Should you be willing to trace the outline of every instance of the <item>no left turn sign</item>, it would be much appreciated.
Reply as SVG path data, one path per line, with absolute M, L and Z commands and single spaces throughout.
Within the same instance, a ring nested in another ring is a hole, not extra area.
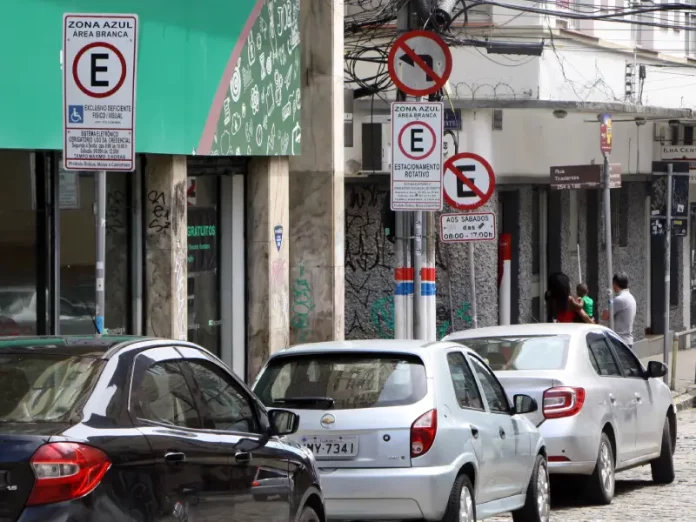
M 493 195 L 495 188 L 495 176 L 492 166 L 482 157 L 473 153 L 460 153 L 450 158 L 445 162 L 443 180 L 445 201 L 453 207 L 462 210 L 474 210 L 484 205 Z
M 448 45 L 435 33 L 423 30 L 406 32 L 396 40 L 390 51 L 388 58 L 388 68 L 391 79 L 398 89 L 412 96 L 425 96 L 436 92 L 443 88 L 448 80 L 452 70 L 452 56 Z

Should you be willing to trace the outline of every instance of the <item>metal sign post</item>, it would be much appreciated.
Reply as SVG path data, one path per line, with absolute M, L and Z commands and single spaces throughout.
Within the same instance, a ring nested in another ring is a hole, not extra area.
M 664 383 L 668 383 L 670 363 L 671 337 L 669 334 L 670 324 L 670 294 L 671 250 L 672 210 L 673 188 L 673 164 L 669 163 L 667 166 L 666 216 L 665 235 L 665 242 L 664 293 L 664 320 L 665 324 L 664 329 L 663 360 L 668 369 L 668 373 L 664 377 Z
M 464 152 L 456 154 L 448 159 L 444 165 L 443 183 L 445 200 L 453 207 L 465 211 L 474 210 L 486 204 L 493 195 L 495 188 L 495 174 L 490 164 L 482 157 L 476 154 Z M 475 249 L 474 242 L 470 240 L 468 244 L 469 270 L 472 320 L 474 328 L 478 328 L 475 267 Z
M 473 327 L 478 329 L 477 303 L 475 269 L 475 250 L 473 242 L 469 242 L 468 245 L 469 270 L 471 303 L 470 305 Z
M 603 203 L 606 258 L 606 265 L 608 285 L 608 299 L 609 327 L 614 330 L 614 311 L 613 288 L 613 252 L 612 239 L 611 216 L 611 199 L 610 195 L 611 185 L 611 177 L 609 161 L 609 155 L 612 149 L 612 122 L 611 115 L 606 113 L 601 115 L 600 136 L 600 148 L 604 156 L 603 177 Z
M 106 207 L 106 171 L 129 172 L 135 170 L 135 104 L 138 32 L 138 16 L 134 14 L 65 14 L 63 18 L 63 51 L 65 59 L 63 70 L 64 105 L 63 110 L 64 144 L 63 160 L 65 171 L 95 171 L 95 202 L 94 207 L 96 243 L 95 303 L 95 325 L 98 336 L 104 332 L 105 297 Z
M 107 189 L 106 185 L 107 181 L 105 171 L 100 171 L 96 172 L 95 194 L 96 249 L 96 287 L 95 320 L 97 332 L 100 336 L 104 331 L 105 303 L 105 274 L 106 240 L 106 221 Z

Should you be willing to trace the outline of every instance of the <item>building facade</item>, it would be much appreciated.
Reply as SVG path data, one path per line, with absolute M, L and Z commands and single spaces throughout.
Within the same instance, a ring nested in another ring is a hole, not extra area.
M 295 0 L 242 0 L 197 7 L 191 0 L 95 2 L 79 0 L 48 2 L 29 0 L 6 6 L 0 39 L 6 48 L 16 47 L 4 65 L 12 72 L 0 86 L 0 106 L 4 115 L 0 130 L 0 215 L 0 335 L 41 334 L 95 334 L 95 172 L 66 172 L 62 165 L 62 23 L 64 13 L 137 13 L 139 20 L 135 142 L 138 164 L 134 172 L 107 174 L 105 330 L 115 334 L 139 334 L 188 339 L 213 351 L 242 376 L 253 377 L 269 352 L 288 346 L 292 333 L 322 340 L 342 335 L 342 246 L 334 248 L 324 240 L 334 236 L 333 215 L 340 216 L 338 230 L 342 231 L 342 209 L 334 206 L 329 196 L 340 177 L 329 140 L 320 143 L 328 160 L 315 161 L 317 141 L 307 123 L 312 121 L 306 103 L 325 107 L 323 119 L 317 119 L 316 129 L 329 127 L 343 107 L 334 103 L 331 84 L 334 55 L 342 49 L 342 32 L 334 43 L 334 25 L 340 27 L 341 10 L 323 9 Z M 311 305 L 301 318 L 294 318 L 291 288 L 298 285 L 311 294 Z M 306 200 L 307 187 L 324 203 L 319 208 Z M 336 83 L 336 103 L 343 103 L 341 84 Z M 13 45 L 30 33 L 36 36 L 20 47 Z M 307 237 L 308 222 L 319 235 Z
M 525 2 L 510 2 L 519 9 L 482 6 L 454 31 L 464 37 L 531 44 L 545 41 L 542 56 L 489 55 L 484 48 L 452 47 L 454 67 L 444 101 L 460 150 L 480 154 L 490 162 L 496 172 L 496 194 L 482 210 L 496 211 L 499 232 L 510 234 L 512 242 L 511 322 L 546 321 L 543 295 L 548 274 L 561 270 L 569 275 L 574 286 L 581 280 L 587 283 L 601 313 L 608 304 L 601 190 L 550 190 L 551 166 L 603 164 L 597 115 L 608 111 L 614 117 L 612 164 L 621 164 L 622 187 L 612 190 L 613 271 L 626 271 L 639 308 L 633 335 L 640 340 L 664 333 L 664 238 L 651 234 L 650 217 L 660 205 L 663 190 L 651 170 L 654 160 L 688 161 L 694 157 L 693 140 L 695 96 L 688 86 L 695 81 L 692 32 L 682 26 L 694 21 L 682 12 L 663 13 L 673 26 L 665 28 L 568 18 L 568 13 L 595 12 L 588 5 L 563 2 L 548 4 L 551 14 L 528 13 Z M 391 149 L 389 103 L 395 97 L 392 89 L 375 96 L 353 100 L 352 137 L 346 144 L 346 335 L 354 338 L 393 335 L 393 246 L 384 230 L 389 228 L 388 199 Z M 467 251 L 466 246 L 437 244 L 438 337 L 473 325 Z M 694 196 L 684 177 L 677 191 L 687 231 L 672 241 L 670 302 L 672 331 L 696 325 L 692 312 L 693 250 L 689 212 Z M 479 325 L 499 324 L 498 244 L 476 243 L 476 286 Z M 372 64 L 360 63 L 354 76 L 369 78 L 379 73 Z M 623 6 L 604 3 L 596 9 L 621 10 Z M 452 140 L 447 136 L 445 156 L 454 153 Z M 642 15 L 626 15 L 626 20 L 643 20 Z

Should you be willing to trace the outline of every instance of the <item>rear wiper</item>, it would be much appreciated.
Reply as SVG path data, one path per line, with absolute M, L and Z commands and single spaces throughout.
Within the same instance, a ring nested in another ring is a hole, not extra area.
M 335 402 L 333 398 L 327 397 L 286 397 L 284 398 L 273 399 L 273 403 L 282 405 L 299 404 L 297 405 L 309 404 L 317 406 L 323 406 L 323 409 L 329 409 L 333 408 Z

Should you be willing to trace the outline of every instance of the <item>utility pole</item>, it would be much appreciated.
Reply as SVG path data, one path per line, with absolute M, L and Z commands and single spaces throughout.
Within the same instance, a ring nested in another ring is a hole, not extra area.
M 436 278 L 435 259 L 436 245 L 434 213 L 430 210 L 411 210 L 407 211 L 396 211 L 395 220 L 396 237 L 395 242 L 395 260 L 396 264 L 395 277 L 396 286 L 395 295 L 395 338 L 413 338 L 431 341 L 436 340 L 437 333 L 436 322 Z M 413 101 L 420 102 L 423 96 L 429 95 L 429 101 L 440 101 L 442 85 L 451 72 L 451 56 L 447 47 L 441 39 L 433 33 L 432 37 L 421 29 L 417 37 L 432 42 L 444 57 L 444 80 L 431 88 L 416 88 L 410 87 L 399 81 L 393 69 L 394 65 L 390 58 L 390 73 L 395 84 L 402 90 L 397 90 L 396 101 L 402 102 L 407 100 L 407 94 L 411 95 Z M 413 21 L 422 5 L 414 0 L 410 0 L 403 5 L 398 14 L 397 21 L 397 32 L 400 37 L 413 29 Z M 422 67 L 424 74 L 429 66 L 420 57 L 432 55 L 421 55 L 411 48 L 407 53 L 411 66 Z M 442 196 L 440 192 L 438 208 L 430 204 L 425 209 L 441 208 Z M 438 187 L 442 186 L 442 165 L 440 165 Z M 397 138 L 393 136 L 392 147 L 397 147 Z M 435 139 L 442 147 L 442 134 Z M 442 104 L 438 102 L 439 112 L 442 118 Z M 404 45 L 397 42 L 392 49 L 399 49 L 398 45 Z M 438 163 L 442 163 L 441 155 Z M 421 18 L 425 15 L 420 13 Z

